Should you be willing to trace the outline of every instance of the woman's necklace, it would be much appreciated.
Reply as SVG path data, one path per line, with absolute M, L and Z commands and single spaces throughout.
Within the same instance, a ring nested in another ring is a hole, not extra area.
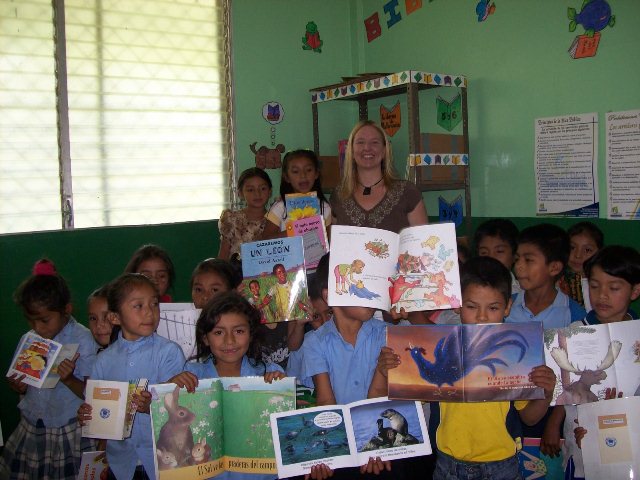
M 367 196 L 371 194 L 372 188 L 373 187 L 377 185 L 382 181 L 384 177 L 381 177 L 380 179 L 373 184 L 369 186 L 366 186 L 359 181 L 358 183 L 363 187 L 363 192 L 361 193 L 365 196 Z

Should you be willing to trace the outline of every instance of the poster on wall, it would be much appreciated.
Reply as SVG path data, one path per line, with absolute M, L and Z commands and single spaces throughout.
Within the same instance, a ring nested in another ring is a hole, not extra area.
M 606 125 L 606 169 L 608 204 L 608 219 L 629 219 L 640 220 L 640 109 L 631 111 L 613 112 L 607 114 Z
M 599 212 L 599 204 L 597 182 L 597 146 L 598 118 L 597 113 L 588 113 L 535 119 L 535 167 L 536 189 L 536 214 L 540 216 L 547 215 L 574 217 L 597 217 Z

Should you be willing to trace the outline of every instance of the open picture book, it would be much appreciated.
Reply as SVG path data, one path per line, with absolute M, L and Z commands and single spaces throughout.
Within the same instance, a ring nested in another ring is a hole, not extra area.
M 24 375 L 22 382 L 28 385 L 40 388 L 53 388 L 57 383 L 60 377 L 56 373 L 57 367 L 64 358 L 72 358 L 78 348 L 77 344 L 70 345 L 65 354 L 59 361 L 58 358 L 63 350 L 63 345 L 55 341 L 41 337 L 31 330 L 22 337 L 6 375 L 8 377 L 14 374 L 20 376 Z M 49 375 L 53 378 L 48 379 Z
M 301 319 L 310 314 L 308 306 L 309 302 L 302 237 L 288 237 L 276 239 L 241 244 L 243 281 L 241 294 L 262 313 L 262 323 L 270 323 Z
M 436 325 L 404 326 L 388 326 L 387 331 L 387 344 L 401 359 L 400 365 L 388 371 L 389 398 L 431 401 L 458 401 L 467 402 L 535 399 L 544 398 L 544 391 L 529 381 L 529 374 L 533 367 L 544 364 L 542 323 L 538 322 L 526 322 L 515 324 Z
M 82 428 L 82 436 L 91 438 L 121 440 L 130 437 L 137 410 L 133 408 L 132 401 L 133 394 L 138 394 L 145 390 L 148 384 L 148 380 L 143 378 L 124 382 L 88 379 L 85 389 L 85 402 L 92 406 L 92 417 Z
M 568 404 L 579 404 L 593 402 L 603 399 L 607 388 L 613 388 L 627 396 L 640 395 L 640 322 L 635 320 L 596 325 L 584 325 L 578 322 L 562 329 L 549 329 L 544 331 L 546 364 L 556 372 L 557 381 L 552 402 L 559 405 Z
M 196 309 L 192 303 L 160 303 L 160 319 L 156 333 L 161 336 L 170 340 L 178 344 L 182 349 L 184 355 L 187 360 L 196 354 L 196 337 L 195 330 L 196 324 L 202 309 Z
M 383 461 L 431 454 L 431 448 L 423 411 L 420 402 L 394 401 L 385 397 L 354 402 L 346 405 L 335 405 L 271 414 L 271 425 L 279 478 L 309 474 L 313 465 L 324 464 L 333 469 L 358 466 L 366 464 L 370 457 L 380 457 Z
M 269 420 L 270 413 L 295 409 L 295 379 L 291 377 L 273 381 L 270 385 L 265 383 L 263 377 L 225 377 L 218 379 L 200 379 L 195 393 L 189 393 L 173 384 L 151 385 L 152 402 L 150 409 L 156 465 L 160 480 L 181 479 L 202 479 L 214 477 L 224 472 L 276 474 L 276 465 Z
M 459 307 L 461 297 L 455 227 L 453 223 L 445 223 L 404 228 L 399 234 L 389 231 L 371 228 L 336 225 L 331 227 L 331 248 L 329 282 L 329 306 L 364 306 L 388 311 L 392 309 L 410 311 L 446 309 Z

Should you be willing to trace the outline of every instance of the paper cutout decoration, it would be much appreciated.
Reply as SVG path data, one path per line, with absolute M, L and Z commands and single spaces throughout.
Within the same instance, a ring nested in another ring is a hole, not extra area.
M 448 131 L 451 131 L 458 125 L 462 118 L 462 108 L 461 95 L 459 94 L 454 99 L 448 102 L 438 95 L 436 100 L 437 108 L 437 124 Z
M 282 105 L 278 102 L 268 102 L 263 106 L 262 113 L 263 118 L 269 123 L 273 125 L 279 123 L 283 120 L 284 116 L 284 110 Z
M 383 105 L 380 106 L 380 122 L 381 126 L 390 137 L 394 136 L 401 127 L 401 116 L 400 103 L 399 101 L 390 109 L 389 109 Z
M 271 149 L 263 145 L 258 149 L 255 148 L 257 141 L 250 145 L 250 149 L 255 155 L 255 166 L 262 169 L 280 169 L 282 164 L 281 159 L 281 155 L 285 150 L 285 146 L 282 144 L 278 144 L 275 148 Z
M 318 53 L 321 53 L 321 48 L 324 42 L 320 39 L 320 35 L 316 23 L 311 21 L 306 24 L 306 29 L 305 34 L 302 38 L 302 50 L 311 50 Z
M 478 22 L 482 22 L 486 20 L 488 16 L 494 13 L 496 8 L 495 4 L 490 0 L 480 0 L 476 6 L 476 13 L 478 18 Z
M 463 218 L 463 207 L 462 196 L 460 195 L 451 202 L 449 202 L 441 196 L 439 196 L 439 222 L 453 222 L 457 228 L 462 224 Z
M 570 56 L 574 59 L 592 57 L 596 55 L 600 39 L 600 31 L 608 26 L 613 27 L 615 24 L 615 16 L 611 14 L 611 8 L 606 0 L 585 0 L 579 13 L 573 8 L 569 7 L 567 11 L 567 15 L 570 20 L 569 27 L 570 32 L 575 31 L 578 24 L 582 25 L 585 31 L 584 35 L 579 35 L 575 37 L 568 51 Z

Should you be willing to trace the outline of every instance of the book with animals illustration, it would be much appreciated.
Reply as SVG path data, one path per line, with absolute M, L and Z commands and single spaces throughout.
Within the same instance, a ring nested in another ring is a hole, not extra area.
M 160 303 L 160 319 L 156 333 L 161 336 L 173 341 L 181 347 L 186 359 L 190 358 L 196 353 L 195 340 L 195 326 L 201 310 L 194 307 L 193 303 Z
M 108 473 L 108 464 L 106 458 L 105 451 L 91 451 L 87 452 L 83 452 L 79 472 L 76 480 L 106 480 Z
M 629 479 L 636 478 L 640 472 L 640 396 L 630 396 L 626 398 L 619 398 L 578 405 L 578 421 L 580 426 L 584 427 L 587 431 L 581 442 L 585 479 Z
M 138 394 L 145 390 L 148 384 L 148 379 L 141 378 L 125 382 L 98 380 L 88 379 L 85 390 L 85 401 L 92 406 L 91 419 L 82 428 L 82 436 L 91 438 L 120 440 L 130 437 L 137 412 L 132 403 L 133 394 Z
M 575 322 L 568 327 L 561 329 L 549 329 L 544 331 L 546 364 L 556 372 L 557 381 L 552 402 L 559 405 L 566 404 L 579 404 L 597 401 L 604 398 L 606 389 L 614 387 L 625 395 L 640 395 L 640 321 L 624 321 L 612 323 L 595 325 L 584 325 L 580 322 Z
M 195 393 L 189 393 L 173 384 L 151 385 L 152 402 L 150 407 L 156 467 L 160 480 L 210 478 L 225 472 L 276 474 L 276 466 L 269 417 L 271 413 L 295 409 L 295 379 L 291 377 L 275 381 L 270 384 L 265 383 L 263 377 L 225 377 L 217 379 L 200 379 Z
M 329 306 L 365 306 L 388 311 L 392 309 L 409 311 L 447 309 L 459 307 L 461 297 L 455 228 L 453 223 L 444 223 L 411 227 L 402 230 L 399 234 L 381 229 L 337 225 L 331 226 L 331 251 L 329 271 Z
M 12 375 L 23 376 L 22 383 L 42 389 L 48 376 L 56 364 L 56 361 L 63 347 L 63 345 L 53 340 L 43 338 L 31 331 L 23 336 L 11 362 L 10 366 L 6 375 L 8 377 Z M 52 386 L 43 388 L 50 388 L 56 385 Z
M 553 457 L 546 455 L 540 451 L 541 438 L 530 438 L 526 437 L 522 439 L 522 448 L 517 454 L 520 471 L 524 480 L 564 480 L 565 478 L 561 455 Z M 564 445 L 564 440 L 560 439 L 560 445 Z
M 355 402 L 345 405 L 335 405 L 309 408 L 302 410 L 271 414 L 271 424 L 279 478 L 308 474 L 313 465 L 324 464 L 333 469 L 365 465 L 371 457 L 380 457 L 383 461 L 431 454 L 431 448 L 423 411 L 420 402 L 390 400 L 383 397 Z
M 308 294 L 302 237 L 288 237 L 241 244 L 242 266 L 243 275 L 242 294 L 261 312 L 263 323 L 269 323 L 293 320 L 305 318 L 308 314 Z
M 401 364 L 396 368 L 390 369 L 388 373 L 390 398 L 436 401 L 457 401 L 468 402 L 537 399 L 544 398 L 544 391 L 529 381 L 529 374 L 534 367 L 544 364 L 542 324 L 538 321 L 513 324 L 427 325 L 413 326 L 388 326 L 387 331 L 387 346 L 400 356 Z

